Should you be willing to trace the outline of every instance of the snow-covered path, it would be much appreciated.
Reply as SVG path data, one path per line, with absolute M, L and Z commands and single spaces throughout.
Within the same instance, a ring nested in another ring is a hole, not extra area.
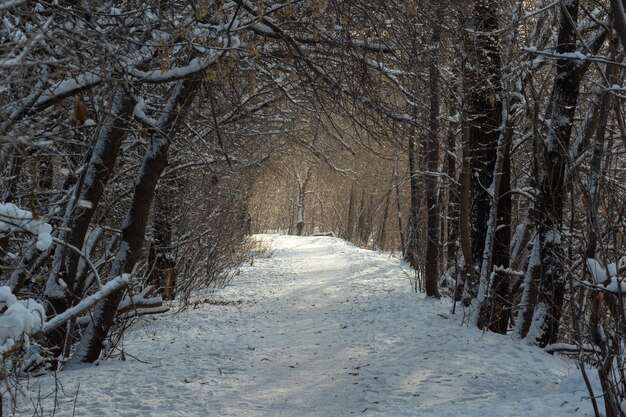
M 582 386 L 576 370 L 569 362 L 507 337 L 485 333 L 460 325 L 460 317 L 449 316 L 449 302 L 431 300 L 410 292 L 409 282 L 396 259 L 350 246 L 337 238 L 315 237 L 262 236 L 272 247 L 272 257 L 256 260 L 253 266 L 247 266 L 229 287 L 217 293 L 220 303 L 207 303 L 177 315 L 170 314 L 150 319 L 128 331 L 125 351 L 141 360 L 107 361 L 97 366 L 62 372 L 59 377 L 68 397 L 61 396 L 57 415 L 72 415 L 74 406 L 76 416 L 339 416 L 364 415 L 411 416 L 547 416 L 592 415 L 588 401 L 580 401 Z M 42 393 L 50 390 L 51 378 L 42 379 Z M 78 388 L 76 405 L 72 397 Z

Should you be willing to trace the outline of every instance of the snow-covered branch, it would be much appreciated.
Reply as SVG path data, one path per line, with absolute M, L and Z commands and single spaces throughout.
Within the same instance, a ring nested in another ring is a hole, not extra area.
M 48 333 L 67 322 L 71 319 L 77 317 L 85 311 L 95 305 L 100 300 L 106 297 L 110 294 L 122 288 L 130 283 L 131 279 L 131 274 L 123 274 L 106 283 L 95 293 L 83 299 L 80 303 L 73 307 L 68 309 L 63 313 L 54 317 L 43 324 L 42 329 L 43 333 Z
M 5 232 L 18 232 L 25 231 L 33 234 L 37 236 L 36 248 L 42 251 L 48 249 L 52 243 L 52 226 L 46 222 L 36 219 L 32 212 L 27 210 L 22 209 L 11 203 L 0 203 L 0 233 Z

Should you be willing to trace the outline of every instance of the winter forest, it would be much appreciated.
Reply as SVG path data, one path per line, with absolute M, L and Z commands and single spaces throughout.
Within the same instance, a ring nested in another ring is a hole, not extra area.
M 615 417 L 626 415 L 626 116 L 626 0 L 468 0 L 453 2 L 423 0 L 48 0 L 1 0 L 0 7 L 0 383 L 1 415 L 213 415 L 561 416 L 576 415 Z M 161 361 L 182 372 L 174 386 L 146 380 L 162 372 L 154 355 L 167 344 L 174 350 Z M 535 399 L 568 376 L 581 388 L 565 400 Z M 204 399 L 174 400 L 148 409 L 159 391 L 205 390 Z M 117 400 L 131 404 L 118 407 L 105 384 L 122 374 L 117 385 L 154 387 Z M 313 367 L 304 333 L 290 333 L 300 321 L 326 357 L 326 369 Z M 201 339 L 202 364 L 185 365 L 192 338 Z M 243 374 L 262 365 L 273 378 L 255 386 Z M 291 355 L 262 349 L 269 341 L 290 343 Z M 438 380 L 456 360 L 463 364 L 449 379 Z M 470 388 L 481 393 L 467 405 L 453 405 L 458 397 L 468 401 Z M 283 395 L 285 402 L 272 408 L 262 401 Z M 487 394 L 500 397 L 505 387 L 510 399 L 489 402 Z M 284 390 L 265 391 L 280 381 L 289 381 Z M 284 392 L 307 382 L 302 394 Z M 533 404 L 506 405 L 535 396 Z

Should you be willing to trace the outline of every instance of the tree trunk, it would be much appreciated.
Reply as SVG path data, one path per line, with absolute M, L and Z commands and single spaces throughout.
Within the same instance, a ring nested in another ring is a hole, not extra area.
M 599 202 L 599 193 L 602 180 L 602 171 L 601 166 L 604 155 L 606 130 L 608 115 L 611 105 L 612 93 L 605 88 L 601 96 L 597 127 L 590 172 L 589 177 L 588 189 L 589 201 L 587 205 L 587 243 L 585 253 L 586 258 L 595 259 L 597 246 L 597 231 L 599 227 L 597 220 L 597 214 Z M 613 65 L 606 64 L 605 76 L 609 83 L 615 82 Z
M 351 186 L 350 194 L 349 198 L 348 211 L 346 223 L 346 229 L 344 233 L 344 239 L 350 242 L 352 242 L 354 231 L 355 209 L 356 190 L 356 186 L 354 181 Z
M 157 183 L 167 163 L 167 157 L 170 141 L 177 128 L 200 86 L 200 81 L 195 78 L 189 78 L 178 82 L 164 114 L 159 122 L 159 127 L 152 135 L 149 146 L 145 154 L 135 185 L 134 195 L 122 229 L 122 238 L 118 252 L 109 272 L 109 280 L 124 273 L 131 273 L 141 254 L 149 214 Z M 92 315 L 92 319 L 81 340 L 72 362 L 93 362 L 97 360 L 103 347 L 116 314 L 118 305 L 124 294 L 124 290 L 118 290 L 98 303 Z
M 526 270 L 524 277 L 524 286 L 520 301 L 519 308 L 515 324 L 514 336 L 521 339 L 526 337 L 529 331 L 531 325 L 533 313 L 537 298 L 538 292 L 538 286 L 540 275 L 539 242 L 538 234 L 532 238 L 532 247 Z
M 440 107 L 439 96 L 438 51 L 441 34 L 441 29 L 438 23 L 433 23 L 431 52 L 429 70 L 430 94 L 429 131 L 425 152 L 425 163 L 427 172 L 424 178 L 427 210 L 427 234 L 425 268 L 424 278 L 426 294 L 432 297 L 440 297 L 438 289 L 438 281 L 439 247 L 440 211 L 437 199 L 439 154 L 439 117 Z
M 304 218 L 305 212 L 305 207 L 308 183 L 311 177 L 312 173 L 312 168 L 308 167 L 305 177 L 306 178 L 302 178 L 298 172 L 294 166 L 294 175 L 297 182 L 298 189 L 298 193 L 296 209 L 296 223 L 295 221 L 296 235 L 298 236 L 302 236 L 304 231 L 305 222 Z
M 97 140 L 95 144 L 84 176 L 76 186 L 78 193 L 77 197 L 79 201 L 86 201 L 90 204 L 79 204 L 69 203 L 65 213 L 66 231 L 59 237 L 75 247 L 82 248 L 84 240 L 93 216 L 102 197 L 106 185 L 114 168 L 122 140 L 126 134 L 127 128 L 134 106 L 134 101 L 124 85 L 120 85 L 116 88 L 112 101 L 110 115 L 104 120 L 97 133 Z M 51 316 L 63 313 L 67 308 L 81 300 L 83 285 L 75 281 L 80 255 L 74 251 L 68 251 L 64 245 L 57 245 L 54 256 L 52 268 L 46 283 L 45 293 L 47 301 L 47 316 Z M 65 326 L 61 326 L 48 336 L 48 345 L 52 350 L 54 356 L 58 356 L 63 348 L 66 331 Z
M 176 293 L 176 264 L 172 252 L 172 237 L 173 221 L 176 213 L 175 208 L 176 193 L 171 184 L 165 184 L 156 191 L 154 208 L 153 223 L 153 239 L 150 245 L 148 257 L 148 265 L 149 273 L 147 282 L 155 287 L 160 295 L 167 300 L 174 300 Z
M 472 252 L 470 226 L 470 179 L 471 165 L 469 155 L 469 141 L 464 133 L 463 143 L 462 162 L 461 171 L 459 177 L 460 190 L 459 191 L 459 240 L 463 258 L 463 266 L 462 270 L 458 272 L 458 280 L 455 291 L 455 301 L 462 301 L 466 307 L 471 300 L 470 295 L 471 280 Z M 469 130 L 464 128 L 465 133 Z
M 610 2 L 614 17 L 614 26 L 619 35 L 622 46 L 622 48 L 626 50 L 626 5 L 625 7 L 626 2 L 623 0 L 610 0 Z
M 474 18 L 475 35 L 472 49 L 469 54 L 475 58 L 471 70 L 466 73 L 468 94 L 468 133 L 470 164 L 470 210 L 469 217 L 472 258 L 471 270 L 466 283 L 467 295 L 471 300 L 477 296 L 481 270 L 485 253 L 487 232 L 492 198 L 497 198 L 498 189 L 488 190 L 494 179 L 494 169 L 496 164 L 498 143 L 501 133 L 501 122 L 502 104 L 500 95 L 502 90 L 499 42 L 496 34 L 498 29 L 497 4 L 492 0 L 478 0 L 475 5 Z
M 454 131 L 456 128 L 456 123 L 450 127 L 450 132 L 448 137 L 446 163 L 447 169 L 448 196 L 447 221 L 447 240 L 446 244 L 447 254 L 447 263 L 446 267 L 449 269 L 457 266 L 457 256 L 459 245 L 458 241 L 460 234 L 459 209 L 459 195 L 461 178 L 459 176 L 459 184 L 455 181 L 457 177 L 456 170 L 456 160 L 454 156 L 455 146 L 455 136 Z
M 492 265 L 499 268 L 509 269 L 510 265 L 510 250 L 512 209 L 511 190 L 510 143 L 509 141 L 505 151 L 505 159 L 498 195 L 498 201 L 497 220 L 494 244 L 493 257 Z M 501 270 L 494 272 L 490 290 L 491 294 L 491 307 L 490 330 L 503 334 L 507 333 L 511 309 L 511 305 L 510 278 L 507 272 Z
M 362 188 L 358 220 L 357 221 L 357 234 L 359 245 L 364 246 L 367 242 L 367 230 L 368 202 L 366 199 L 366 190 Z
M 553 88 L 551 102 L 552 106 L 550 127 L 543 147 L 543 177 L 540 181 L 540 192 L 537 200 L 538 208 L 538 224 L 541 270 L 541 277 L 539 291 L 539 302 L 535 308 L 531 330 L 536 344 L 542 347 L 555 342 L 557 338 L 565 289 L 565 271 L 563 263 L 564 253 L 561 244 L 561 234 L 563 207 L 565 195 L 565 169 L 567 162 L 570 136 L 575 112 L 580 84 L 580 74 L 576 60 L 562 58 L 557 60 L 557 70 Z M 561 4 L 560 24 L 556 54 L 573 53 L 576 49 L 576 24 L 578 13 L 578 0 L 573 0 Z
M 405 241 L 403 225 L 402 216 L 401 204 L 400 191 L 399 179 L 398 168 L 398 159 L 397 154 L 394 161 L 394 171 L 393 175 L 395 184 L 396 200 L 396 205 L 398 220 L 398 229 L 400 244 L 401 253 L 404 259 L 405 253 Z
M 614 354 L 620 350 L 616 345 L 609 342 L 601 335 L 605 333 L 601 325 L 604 315 L 600 313 L 603 298 L 617 323 L 623 322 L 623 310 L 611 306 L 620 305 L 614 294 L 601 295 L 597 289 L 591 296 L 591 313 L 589 321 L 589 331 L 595 344 L 599 347 L 602 359 L 598 372 L 604 393 L 606 417 L 611 417 L 621 415 L 619 408 L 620 399 L 616 397 L 615 380 L 614 375 L 619 375 L 620 371 L 615 369 Z M 599 228 L 598 219 L 599 194 L 603 176 L 601 167 L 605 152 L 606 127 L 612 99 L 612 93 L 606 88 L 602 93 L 599 110 L 598 122 L 588 183 L 587 224 L 587 240 L 585 254 L 586 259 L 595 259 L 599 257 L 601 264 L 608 260 L 602 250 L 598 250 L 598 232 Z M 606 79 L 610 85 L 617 82 L 614 76 L 614 65 L 607 64 L 605 72 Z M 574 324 L 582 326 L 584 321 Z M 577 320 L 583 320 L 580 316 Z M 595 255 L 599 252 L 599 256 Z
M 415 144 L 414 131 L 409 134 L 408 148 L 409 164 L 410 186 L 410 195 L 409 218 L 408 230 L 405 249 L 404 259 L 410 264 L 413 269 L 417 270 L 419 266 L 419 219 L 421 202 L 420 195 L 420 186 L 418 178 L 419 174 L 419 168 L 417 150 Z
M 479 293 L 477 299 L 477 306 L 478 328 L 488 328 L 496 333 L 506 334 L 510 315 L 510 306 L 509 275 L 504 269 L 508 269 L 510 265 L 510 233 L 511 211 L 510 178 L 510 146 L 513 134 L 512 126 L 509 126 L 498 141 L 496 161 L 490 190 L 496 190 L 491 200 L 490 211 L 485 240 L 485 247 L 482 260 Z M 508 115 L 505 124 L 509 123 Z
M 387 237 L 387 223 L 389 215 L 389 211 L 391 196 L 391 189 L 386 193 L 385 200 L 383 214 L 382 213 L 380 232 L 378 238 L 377 248 L 382 251 L 385 251 L 387 247 L 386 243 Z

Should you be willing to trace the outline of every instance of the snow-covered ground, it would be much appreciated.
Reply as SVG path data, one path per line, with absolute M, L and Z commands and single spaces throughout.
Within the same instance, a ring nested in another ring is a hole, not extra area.
M 127 332 L 124 348 L 129 355 L 127 361 L 107 361 L 94 366 L 60 372 L 58 377 L 64 391 L 59 392 L 57 416 L 324 416 L 376 415 L 395 416 L 533 416 L 593 416 L 580 376 L 572 363 L 505 336 L 486 333 L 460 324 L 462 318 L 449 315 L 450 302 L 427 299 L 410 291 L 409 280 L 396 259 L 355 247 L 332 237 L 297 237 L 260 235 L 271 246 L 272 256 L 257 260 L 238 275 L 229 287 L 219 292 L 215 299 L 225 303 L 202 304 L 181 313 L 147 318 Z M 53 390 L 53 378 L 44 376 L 31 390 L 45 395 Z M 44 399 L 42 415 L 50 415 L 53 399 Z M 22 405 L 23 415 L 33 415 L 32 408 Z

